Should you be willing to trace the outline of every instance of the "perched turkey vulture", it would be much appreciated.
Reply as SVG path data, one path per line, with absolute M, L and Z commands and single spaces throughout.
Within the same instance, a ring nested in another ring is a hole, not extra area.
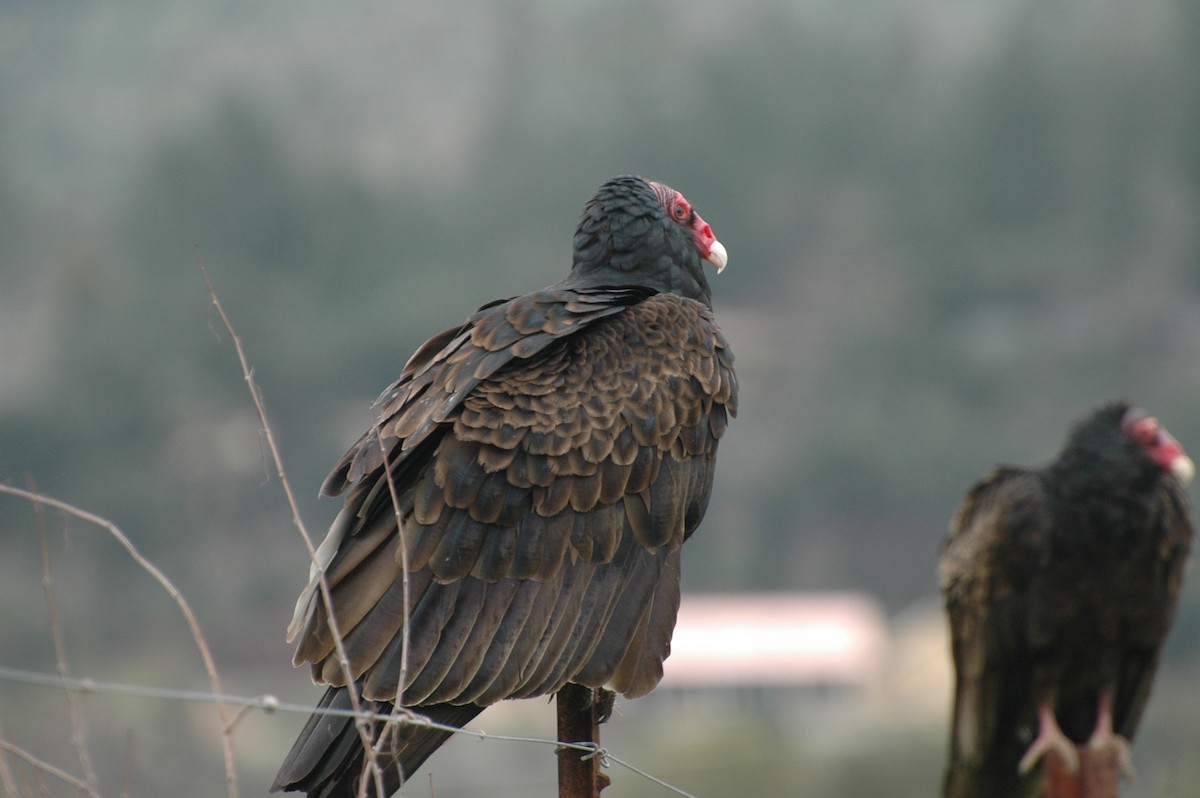
M 1105 749 L 1128 764 L 1128 743 L 1137 727 L 1176 606 L 1192 537 L 1189 503 L 1182 487 L 1195 473 L 1192 461 L 1156 419 L 1123 402 L 1101 407 L 1075 426 L 1058 458 L 1040 469 L 999 468 L 972 488 L 953 519 L 940 559 L 940 580 L 950 623 L 956 676 L 954 713 L 944 795 L 948 798 L 1007 798 L 1040 795 L 1040 763 L 1047 751 L 1057 751 L 1070 770 L 1078 766 L 1076 745 Z
M 680 549 L 704 516 L 712 484 L 716 450 L 738 401 L 732 354 L 714 319 L 703 261 L 723 270 L 727 252 L 682 194 L 660 183 L 626 175 L 608 180 L 588 203 L 575 233 L 572 269 L 562 280 L 540 291 L 484 305 L 463 323 L 432 338 L 418 349 L 376 404 L 378 423 L 349 449 L 322 486 L 323 494 L 344 496 L 344 506 L 320 548 L 288 633 L 299 640 L 294 662 L 310 664 L 315 681 L 329 686 L 318 707 L 349 709 L 354 688 L 377 713 L 407 706 L 437 722 L 460 727 L 493 702 L 553 694 L 569 682 L 639 697 L 657 686 L 669 648 L 680 596 Z M 281 767 L 272 789 L 299 790 L 314 796 L 353 796 L 365 769 L 361 736 L 348 718 L 313 715 Z M 449 736 L 447 732 L 403 725 L 376 759 L 389 795 Z M 321 572 L 328 582 L 354 685 L 348 686 L 318 587 Z

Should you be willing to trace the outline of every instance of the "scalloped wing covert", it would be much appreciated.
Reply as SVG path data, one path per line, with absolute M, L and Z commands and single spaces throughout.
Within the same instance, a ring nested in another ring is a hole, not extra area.
M 372 430 L 348 452 L 326 483 L 327 493 L 348 490 L 345 507 L 322 545 L 322 557 L 351 668 L 366 697 L 414 706 L 443 703 L 488 705 L 502 699 L 553 693 L 569 681 L 641 696 L 660 680 L 679 601 L 679 548 L 703 517 L 711 488 L 716 447 L 737 404 L 731 354 L 706 305 L 670 294 L 650 295 L 636 289 L 549 290 L 483 308 L 461 327 L 446 331 L 418 351 L 380 401 L 382 440 Z M 345 684 L 314 581 L 298 604 L 291 632 L 300 636 L 295 661 L 309 663 L 318 682 Z M 384 449 L 404 528 L 402 553 L 391 492 L 384 479 Z M 404 560 L 408 563 L 406 609 Z
M 939 577 L 950 624 L 955 676 L 950 759 L 946 779 L 945 798 L 1036 796 L 1039 786 L 1037 775 L 1021 777 L 1016 766 L 1027 744 L 1018 733 L 1035 719 L 1029 696 L 1032 677 L 1025 623 L 1029 614 L 1028 593 L 1033 568 L 1028 566 L 1045 556 L 1049 523 L 1043 488 L 1036 476 L 1025 470 L 1000 468 L 974 486 L 954 516 L 939 562 Z

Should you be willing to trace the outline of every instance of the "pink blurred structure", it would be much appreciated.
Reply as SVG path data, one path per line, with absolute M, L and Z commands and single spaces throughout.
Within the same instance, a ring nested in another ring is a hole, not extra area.
M 757 685 L 830 685 L 864 686 L 876 677 L 888 647 L 888 625 L 883 609 L 870 595 L 847 593 L 692 594 L 683 597 L 662 687 L 675 688 Z

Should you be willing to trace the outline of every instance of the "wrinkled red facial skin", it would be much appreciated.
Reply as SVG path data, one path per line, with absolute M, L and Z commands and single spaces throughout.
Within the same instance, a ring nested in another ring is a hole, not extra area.
M 693 219 L 692 224 L 692 230 L 696 240 L 697 246 L 703 259 L 709 259 L 712 246 L 716 239 L 710 227 L 702 218 L 699 214 L 693 211 L 691 215 Z
M 702 259 L 709 259 L 712 246 L 716 239 L 709 225 L 693 209 L 685 197 L 678 191 L 659 183 L 651 182 L 651 186 L 668 217 L 691 230 L 695 239 L 697 248 Z
M 1122 419 L 1121 426 L 1125 434 L 1144 448 L 1152 459 L 1164 470 L 1172 472 L 1175 461 L 1184 455 L 1184 450 L 1177 440 L 1166 431 L 1155 417 L 1148 416 L 1138 408 L 1131 408 Z

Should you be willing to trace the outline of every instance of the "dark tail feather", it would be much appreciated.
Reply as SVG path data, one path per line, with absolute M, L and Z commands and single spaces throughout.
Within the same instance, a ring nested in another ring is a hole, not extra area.
M 325 714 L 318 712 L 311 715 L 284 761 L 270 790 L 303 791 L 311 796 L 331 797 L 340 795 L 353 796 L 352 784 L 361 773 L 362 747 L 353 718 Z M 336 709 L 347 710 L 353 709 L 348 690 L 330 687 L 317 704 L 316 710 Z
M 402 727 L 397 730 L 398 739 L 395 758 L 388 761 L 398 764 L 406 779 L 410 778 L 417 770 L 453 733 L 435 729 L 416 727 Z M 471 722 L 485 707 L 469 704 L 463 705 L 437 704 L 424 707 L 414 708 L 416 712 L 427 717 L 435 723 L 456 728 L 461 728 Z M 396 767 L 390 768 L 395 773 Z
M 270 791 L 303 791 L 311 798 L 355 798 L 363 768 L 363 746 L 353 718 L 318 713 L 311 716 L 281 766 Z M 394 745 L 389 746 L 378 762 L 383 774 L 384 795 L 392 795 L 452 733 L 436 729 L 402 725 L 393 732 Z M 458 706 L 439 704 L 413 710 L 440 724 L 460 728 L 471 721 L 484 708 L 473 705 Z M 350 693 L 344 688 L 330 687 L 318 703 L 317 709 L 351 710 Z M 382 714 L 392 712 L 391 703 L 367 701 L 363 708 Z M 376 738 L 384 726 L 382 721 L 373 725 L 372 738 Z M 367 795 L 379 796 L 372 784 Z

